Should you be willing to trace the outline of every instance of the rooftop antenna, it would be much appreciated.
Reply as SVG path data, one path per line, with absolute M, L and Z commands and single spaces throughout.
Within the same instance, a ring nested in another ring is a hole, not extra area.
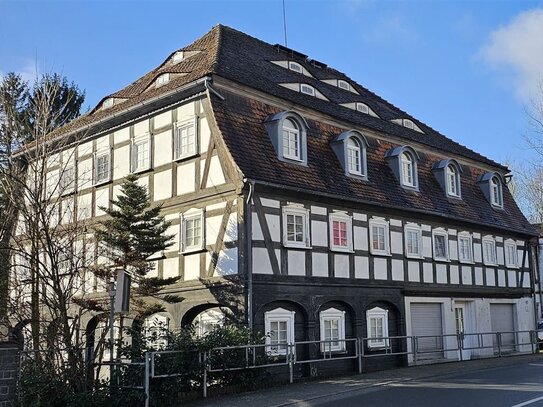
M 287 32 L 286 17 L 285 4 L 285 0 L 282 0 L 283 12 L 283 17 L 284 33 L 284 37 L 285 47 L 287 47 L 288 46 L 287 41 Z

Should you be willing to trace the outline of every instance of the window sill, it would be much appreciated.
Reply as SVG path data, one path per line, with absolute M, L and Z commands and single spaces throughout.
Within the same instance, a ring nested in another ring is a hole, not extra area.
M 152 171 L 153 169 L 153 167 L 149 166 L 151 167 L 149 167 L 142 169 L 132 170 L 132 172 L 131 173 L 135 175 L 138 174 L 140 174 Z
M 471 260 L 458 260 L 460 264 L 473 265 L 475 264 L 475 262 Z
M 391 253 L 385 252 L 379 252 L 371 251 L 370 249 L 370 254 L 374 256 L 386 257 L 390 257 L 392 256 Z
M 409 259 L 418 260 L 423 260 L 424 258 L 424 256 L 422 255 L 412 255 L 406 254 L 405 257 Z
M 59 195 L 62 197 L 70 196 L 71 195 L 75 194 L 76 191 L 72 189 L 73 190 L 68 191 L 64 191 Z
M 520 266 L 516 265 L 507 265 L 505 266 L 507 269 L 516 270 L 520 269 Z
M 96 187 L 100 186 L 105 185 L 112 182 L 111 178 L 106 180 L 100 181 L 93 183 L 92 187 Z
M 207 250 L 203 247 L 198 247 L 194 248 L 189 248 L 180 252 L 180 254 L 185 255 L 189 254 L 193 254 L 206 251 Z
M 450 259 L 440 258 L 433 258 L 434 261 L 444 263 L 451 263 L 451 260 Z
M 188 159 L 193 158 L 198 156 L 198 154 L 199 153 L 195 152 L 193 153 L 178 157 L 175 157 L 173 160 L 174 162 L 178 162 L 183 161 Z
M 487 263 L 483 262 L 483 265 L 487 267 L 491 267 L 496 268 L 498 267 L 498 264 L 496 263 Z
M 284 243 L 283 245 L 285 248 L 292 249 L 298 249 L 307 250 L 312 249 L 312 246 L 301 245 L 297 245 Z
M 329 350 L 323 349 L 321 346 L 321 354 L 328 354 L 336 355 L 345 354 L 349 353 L 345 350 L 347 349 L 333 349 Z
M 354 250 L 350 248 L 332 247 L 330 247 L 330 251 L 340 253 L 353 254 L 354 252 Z

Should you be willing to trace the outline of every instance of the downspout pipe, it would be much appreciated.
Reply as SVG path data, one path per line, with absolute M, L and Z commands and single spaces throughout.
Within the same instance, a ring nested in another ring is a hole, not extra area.
M 246 261 L 247 295 L 247 304 L 246 308 L 247 316 L 247 323 L 248 327 L 252 332 L 253 328 L 253 275 L 252 252 L 252 200 L 254 192 L 254 182 L 246 179 L 244 181 L 248 187 L 248 191 L 246 199 L 244 203 L 245 207 L 244 213 L 245 215 L 245 228 L 246 250 Z

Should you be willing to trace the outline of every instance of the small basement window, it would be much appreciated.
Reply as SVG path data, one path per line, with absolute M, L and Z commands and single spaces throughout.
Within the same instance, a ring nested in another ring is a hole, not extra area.
M 289 63 L 289 69 L 291 70 L 299 73 L 303 73 L 303 67 L 299 64 L 295 62 L 291 61 Z
M 306 94 L 313 96 L 315 96 L 315 90 L 312 86 L 305 84 L 301 84 L 300 88 L 300 92 Z

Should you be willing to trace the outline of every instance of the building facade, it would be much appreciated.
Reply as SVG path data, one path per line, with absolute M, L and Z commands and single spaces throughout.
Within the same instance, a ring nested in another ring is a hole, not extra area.
M 533 238 L 538 234 L 522 215 L 506 187 L 509 169 L 451 140 L 361 86 L 342 73 L 293 50 L 263 42 L 220 24 L 190 45 L 171 54 L 160 66 L 120 91 L 103 99 L 94 110 L 50 135 L 53 139 L 75 137 L 77 146 L 59 153 L 57 161 L 70 160 L 75 185 L 64 198 L 75 216 L 92 221 L 100 220 L 126 175 L 136 173 L 172 225 L 169 233 L 175 236 L 175 244 L 155 258 L 155 278 L 178 277 L 178 281 L 163 292 L 183 296 L 183 302 L 164 305 L 165 311 L 156 316 L 176 328 L 197 322 L 201 333 L 232 315 L 265 334 L 275 353 L 284 353 L 287 341 L 331 340 L 332 351 L 345 351 L 345 338 L 366 337 L 367 352 L 381 352 L 388 344 L 385 338 L 404 335 L 436 336 L 445 334 L 529 330 L 534 328 Z M 459 358 L 457 353 L 439 351 L 450 338 L 421 338 L 417 347 L 432 359 Z M 85 290 L 104 294 L 105 284 L 92 276 Z M 494 352 L 492 347 L 463 355 L 473 358 Z

